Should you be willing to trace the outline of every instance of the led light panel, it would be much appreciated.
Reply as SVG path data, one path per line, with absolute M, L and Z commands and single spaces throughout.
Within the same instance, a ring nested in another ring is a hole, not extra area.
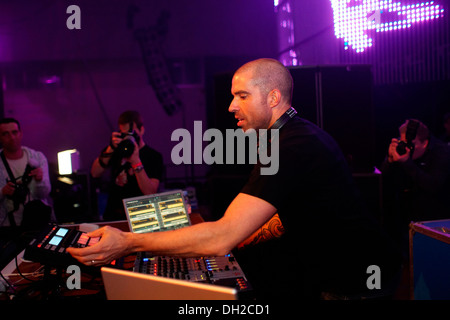
M 398 31 L 409 28 L 414 24 L 421 23 L 431 22 L 444 16 L 444 10 L 441 5 L 435 3 L 435 1 L 429 1 L 410 4 L 405 4 L 401 2 L 395 2 L 392 0 L 330 0 L 332 5 L 334 17 L 334 27 L 336 38 L 344 40 L 344 47 L 346 50 L 351 49 L 359 53 L 373 46 L 373 39 L 368 35 L 372 32 L 376 32 L 380 33 L 385 32 Z

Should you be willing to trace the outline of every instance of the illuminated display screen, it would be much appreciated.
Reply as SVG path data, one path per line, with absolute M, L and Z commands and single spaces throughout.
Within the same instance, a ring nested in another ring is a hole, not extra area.
M 132 232 L 141 233 L 171 230 L 181 228 L 189 225 L 189 219 L 185 205 L 182 191 L 177 192 L 171 192 L 145 196 L 124 200 L 127 215 Z
M 371 36 L 375 32 L 397 32 L 411 27 L 417 23 L 430 23 L 444 16 L 444 10 L 442 6 L 435 1 L 426 1 L 420 2 L 414 1 L 374 0 L 330 0 L 333 8 L 335 36 L 339 39 L 344 39 L 344 47 L 346 50 L 351 49 L 359 53 L 364 51 L 374 45 Z
M 56 236 L 64 237 L 67 234 L 68 230 L 69 229 L 61 228 L 57 231 Z
M 69 230 L 65 228 L 60 228 L 52 238 L 50 239 L 49 244 L 51 245 L 58 246 L 61 242 L 61 241 L 68 232 Z
M 61 241 L 64 238 L 54 235 L 56 236 L 53 236 L 51 240 L 50 239 L 49 244 L 53 245 L 58 246 Z

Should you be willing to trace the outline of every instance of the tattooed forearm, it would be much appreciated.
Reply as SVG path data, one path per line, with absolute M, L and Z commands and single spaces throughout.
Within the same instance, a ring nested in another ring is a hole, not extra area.
M 258 244 L 259 243 L 267 241 L 271 239 L 281 237 L 284 233 L 284 228 L 282 224 L 278 214 L 277 213 L 261 227 L 248 238 L 238 245 L 239 250 L 240 249 Z

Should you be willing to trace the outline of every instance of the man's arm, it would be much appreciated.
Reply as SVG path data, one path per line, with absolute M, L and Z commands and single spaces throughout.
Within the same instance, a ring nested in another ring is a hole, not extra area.
M 91 173 L 92 177 L 97 178 L 101 177 L 101 176 L 105 171 L 105 169 L 108 165 L 111 157 L 114 151 L 114 149 L 110 146 L 107 147 L 107 148 L 102 151 L 100 155 L 96 158 L 92 164 L 91 169 Z
M 271 239 L 279 238 L 283 235 L 285 231 L 279 216 L 277 212 L 274 216 L 248 238 L 242 242 L 238 245 L 238 249 L 242 249 L 253 246 L 259 243 L 265 242 Z
M 122 232 L 114 228 L 106 227 L 93 232 L 87 235 L 93 237 L 103 237 L 96 245 L 84 249 L 69 248 L 68 252 L 81 262 L 88 265 L 100 265 L 107 264 L 116 259 L 134 252 L 143 251 L 150 251 L 157 255 L 163 255 L 182 256 L 186 257 L 223 255 L 229 252 L 240 243 L 251 235 L 276 213 L 276 208 L 266 201 L 246 194 L 240 193 L 232 202 L 221 219 L 213 222 L 205 222 L 188 227 L 171 231 L 140 234 Z
M 91 173 L 92 177 L 97 178 L 101 177 L 101 176 L 105 171 L 105 169 L 109 164 L 110 159 L 114 151 L 122 140 L 120 132 L 112 132 L 111 137 L 110 144 L 106 148 L 102 150 L 101 154 L 95 159 L 91 167 Z
M 144 195 L 157 193 L 159 185 L 159 180 L 155 178 L 149 178 L 145 170 L 141 170 L 140 172 L 135 172 L 135 174 L 139 187 L 141 191 Z
M 145 168 L 143 168 L 143 164 L 140 158 L 139 148 L 137 144 L 135 144 L 135 148 L 133 153 L 129 159 L 127 159 L 130 163 L 134 171 L 135 176 L 139 187 L 141 191 L 144 195 L 156 193 L 158 191 L 159 183 L 159 179 L 153 178 L 149 178 L 146 172 Z
M 51 191 L 51 185 L 48 166 L 48 162 L 46 156 L 41 152 L 37 152 L 34 156 L 37 162 L 37 167 L 30 172 L 30 174 L 33 178 L 34 182 L 30 186 L 30 190 L 32 193 L 33 198 L 42 199 L 46 199 L 49 195 Z
M 392 139 L 389 149 L 388 158 L 383 168 L 383 173 L 389 174 L 393 164 L 395 164 L 403 169 L 403 170 L 421 190 L 432 193 L 439 192 L 449 177 L 450 172 L 450 168 L 448 164 L 450 159 L 450 155 L 447 149 L 443 149 L 442 152 L 433 154 L 433 159 L 431 167 L 426 171 L 425 171 L 415 163 L 410 157 L 410 151 L 407 147 L 405 155 L 399 155 L 396 150 L 398 143 L 398 139 Z

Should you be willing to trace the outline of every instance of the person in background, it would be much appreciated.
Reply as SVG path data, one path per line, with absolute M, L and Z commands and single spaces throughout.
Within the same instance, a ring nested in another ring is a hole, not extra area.
M 118 121 L 119 131 L 112 133 L 109 145 L 102 150 L 100 154 L 93 163 L 91 169 L 91 174 L 93 178 L 99 178 L 107 172 L 110 174 L 107 188 L 108 198 L 105 210 L 103 214 L 103 219 L 108 221 L 121 220 L 126 219 L 125 212 L 123 206 L 122 199 L 148 194 L 152 194 L 157 192 L 163 175 L 164 166 L 162 156 L 159 152 L 148 146 L 143 139 L 145 129 L 142 117 L 137 111 L 125 111 L 119 117 Z
M 400 137 L 392 139 L 388 149 L 388 154 L 382 166 L 384 209 L 384 222 L 392 238 L 396 239 L 402 248 L 404 258 L 407 259 L 409 254 L 409 224 L 413 221 L 423 221 L 450 218 L 450 147 L 433 136 L 425 124 L 415 119 L 407 119 L 399 128 Z
M 49 195 L 51 190 L 47 159 L 43 153 L 22 145 L 23 133 L 19 121 L 13 118 L 4 118 L 0 120 L 0 141 L 2 148 L 0 152 L 1 156 L 0 167 L 0 226 L 20 226 L 24 224 L 33 224 L 33 221 L 49 222 L 52 217 L 51 203 Z M 39 204 L 35 208 L 42 206 L 45 210 L 42 212 L 38 210 L 30 210 L 27 212 L 26 221 L 24 221 L 24 208 L 31 204 Z M 42 217 L 36 217 L 42 213 Z

